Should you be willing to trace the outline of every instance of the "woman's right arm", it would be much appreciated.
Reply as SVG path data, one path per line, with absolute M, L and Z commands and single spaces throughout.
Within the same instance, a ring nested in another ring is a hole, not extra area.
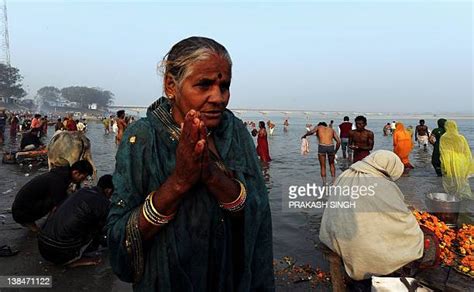
M 111 266 L 120 279 L 127 282 L 138 282 L 141 278 L 144 268 L 144 243 L 154 237 L 162 227 L 151 224 L 143 215 L 143 204 L 149 190 L 149 167 L 148 160 L 152 155 L 148 143 L 155 138 L 149 129 L 150 125 L 143 122 L 137 122 L 125 130 L 124 136 L 116 157 L 116 170 L 114 174 L 114 182 L 115 190 L 112 200 L 112 206 L 108 219 L 108 238 Z M 205 145 L 205 127 L 201 121 L 192 114 L 186 117 L 176 154 L 176 167 L 172 174 L 155 190 L 152 203 L 154 208 L 163 216 L 171 215 L 177 210 L 180 200 L 185 194 L 199 179 L 201 166 L 201 155 Z

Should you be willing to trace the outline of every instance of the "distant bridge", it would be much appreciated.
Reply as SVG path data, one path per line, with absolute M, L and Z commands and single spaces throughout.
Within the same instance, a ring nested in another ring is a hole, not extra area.
M 289 110 L 275 109 L 261 109 L 239 108 L 231 108 L 229 109 L 235 113 L 240 114 L 249 112 L 254 113 L 259 113 L 263 115 L 272 114 L 281 114 L 288 115 L 293 114 L 316 115 L 347 115 L 351 116 L 356 115 L 368 115 L 372 116 L 377 115 L 386 115 L 386 113 L 373 113 L 351 112 L 327 111 L 300 110 L 296 109 Z M 128 110 L 137 112 L 146 111 L 149 106 L 125 105 L 114 105 L 109 107 L 110 110 Z
M 313 116 L 327 116 L 332 117 L 339 116 L 337 117 L 349 116 L 352 120 L 355 116 L 362 115 L 377 119 L 393 119 L 397 117 L 412 118 L 416 119 L 419 118 L 434 118 L 438 116 L 444 116 L 456 118 L 464 118 L 473 119 L 473 114 L 451 113 L 412 113 L 390 112 L 367 112 L 345 111 L 326 111 L 291 109 L 287 110 L 279 109 L 261 109 L 239 108 L 230 108 L 230 110 L 239 115 L 245 113 L 259 113 L 265 116 L 275 114 L 289 116 L 295 114 L 300 115 L 304 115 L 308 117 Z M 118 110 L 122 109 L 137 112 L 145 112 L 149 106 L 125 105 L 114 105 L 109 107 L 110 110 Z

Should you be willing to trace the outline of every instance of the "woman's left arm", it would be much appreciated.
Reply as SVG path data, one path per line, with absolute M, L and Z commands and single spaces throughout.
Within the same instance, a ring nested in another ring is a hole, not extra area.
M 243 185 L 236 180 L 229 177 L 225 174 L 223 170 L 218 167 L 214 162 L 209 162 L 208 170 L 207 172 L 208 174 L 204 176 L 203 180 L 205 184 L 208 189 L 217 200 L 220 204 L 224 204 L 233 202 L 237 200 L 241 194 L 242 189 Z

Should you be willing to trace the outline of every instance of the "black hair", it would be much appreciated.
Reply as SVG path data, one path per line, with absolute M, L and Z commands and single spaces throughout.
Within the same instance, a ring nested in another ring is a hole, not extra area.
M 124 116 L 125 114 L 125 110 L 121 110 L 117 111 L 117 117 L 121 118 L 123 114 Z
M 58 118 L 57 121 L 60 122 L 62 121 L 61 118 Z
M 345 121 L 349 121 L 349 117 L 348 116 L 344 116 L 343 120 Z
M 41 116 L 41 114 L 36 114 L 35 113 L 34 118 L 40 118 Z
M 71 165 L 71 171 L 76 170 L 81 173 L 89 175 L 92 175 L 93 173 L 93 168 L 89 161 L 85 160 L 80 160 Z
M 363 123 L 367 124 L 367 120 L 366 117 L 362 116 L 358 116 L 355 118 L 355 122 L 360 121 L 365 122 Z
M 114 190 L 113 179 L 112 175 L 108 174 L 101 176 L 98 181 L 97 186 L 103 190 L 109 188 L 113 190 Z
M 319 121 L 318 126 L 323 126 L 327 127 L 327 124 L 324 122 L 320 122 Z
M 425 121 L 426 120 L 422 119 L 419 121 L 421 125 L 422 122 L 424 125 Z
M 261 128 L 265 128 L 265 122 L 263 121 L 259 121 L 259 127 Z

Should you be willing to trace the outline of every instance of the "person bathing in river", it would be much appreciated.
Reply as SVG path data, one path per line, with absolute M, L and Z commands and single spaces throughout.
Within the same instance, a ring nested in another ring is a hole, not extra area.
M 341 144 L 341 141 L 337 133 L 324 122 L 320 122 L 317 127 L 303 135 L 301 138 L 305 138 L 309 135 L 315 134 L 318 138 L 318 157 L 321 169 L 321 175 L 324 186 L 327 183 L 326 178 L 326 156 L 329 161 L 330 170 L 332 178 L 332 183 L 334 183 L 335 177 L 335 156 Z M 337 142 L 335 146 L 333 140 Z
M 385 136 L 389 136 L 387 135 L 392 134 L 391 127 L 390 123 L 387 123 L 383 128 L 383 135 Z
M 257 149 L 256 147 L 257 154 L 260 158 L 261 161 L 266 162 L 270 162 L 271 160 L 269 153 L 269 148 L 267 134 L 264 121 L 260 121 L 259 124 L 259 128 L 257 140 Z
M 124 132 L 127 127 L 127 123 L 125 120 L 125 112 L 124 110 L 121 110 L 117 111 L 117 116 L 116 123 L 117 127 L 116 140 L 116 144 L 119 145 L 122 139 L 123 135 Z
M 421 147 L 422 144 L 425 150 L 427 150 L 428 140 L 430 134 L 429 131 L 428 127 L 425 124 L 425 119 L 424 121 L 423 119 L 419 121 L 419 125 L 416 126 L 415 131 L 415 141 L 418 142 L 418 147 Z
M 363 116 L 357 116 L 355 119 L 356 129 L 349 132 L 349 148 L 353 150 L 353 163 L 357 162 L 361 160 L 370 154 L 370 152 L 373 148 L 374 144 L 374 135 L 372 131 L 365 129 L 367 123 L 367 119 Z
M 396 129 L 393 134 L 393 145 L 394 149 L 393 150 L 395 154 L 399 157 L 404 165 L 406 173 L 410 169 L 414 168 L 412 164 L 411 164 L 409 160 L 409 156 L 413 148 L 413 144 L 412 137 L 411 133 L 405 129 L 404 124 L 400 122 L 396 122 Z
M 342 123 L 338 126 L 339 130 L 339 133 L 341 141 L 343 156 L 345 160 L 348 156 L 349 153 L 349 158 L 350 160 L 350 154 L 351 150 L 349 148 L 349 152 L 348 154 L 347 147 L 349 143 L 349 132 L 350 132 L 352 128 L 352 124 L 349 120 L 349 116 L 345 116 Z
M 441 177 L 442 176 L 440 152 L 440 141 L 445 132 L 445 124 L 447 120 L 443 118 L 437 120 L 438 128 L 434 129 L 429 137 L 429 141 L 433 146 L 432 158 L 431 161 L 434 168 L 437 174 L 437 176 Z

